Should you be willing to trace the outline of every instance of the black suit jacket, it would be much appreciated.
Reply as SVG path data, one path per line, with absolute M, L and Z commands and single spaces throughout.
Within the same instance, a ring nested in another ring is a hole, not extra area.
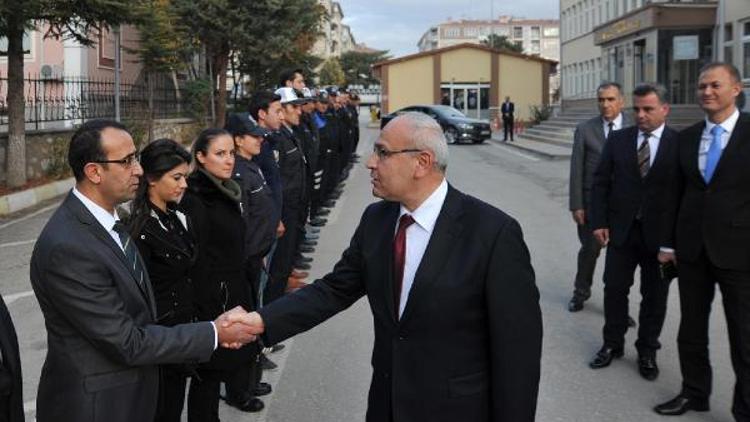
M 504 101 L 501 106 L 501 112 L 504 117 L 506 116 L 511 117 L 514 115 L 514 111 L 515 107 L 513 102 L 505 103 Z
M 661 137 L 655 159 L 646 177 L 641 179 L 637 160 L 638 138 L 638 128 L 633 126 L 612 133 L 605 144 L 599 164 L 594 174 L 594 182 L 592 188 L 591 220 L 593 229 L 610 228 L 610 240 L 615 247 L 623 245 L 636 218 L 640 213 L 645 242 L 649 250 L 655 253 L 659 251 L 662 219 L 665 212 L 665 197 L 673 187 L 672 183 L 677 163 L 677 132 L 666 126 Z
M 127 422 L 152 420 L 156 410 L 159 376 L 158 364 L 207 361 L 213 352 L 215 334 L 211 324 L 206 322 L 168 327 L 155 325 L 154 297 L 147 277 L 144 289 L 139 286 L 122 250 L 108 233 L 72 192 L 54 213 L 40 234 L 32 254 L 30 276 L 32 285 L 44 316 L 48 342 L 48 348 L 40 379 L 36 405 L 38 422 Z
M 491 206 L 450 187 L 417 273 L 402 317 L 396 321 L 392 274 L 392 243 L 399 211 L 399 203 L 381 202 L 370 205 L 365 211 L 348 248 L 331 273 L 307 287 L 277 300 L 260 310 L 265 323 L 267 340 L 272 344 L 309 329 L 351 305 L 364 295 L 368 298 L 374 318 L 375 341 L 372 359 L 373 371 L 369 395 L 367 422 L 432 422 L 525 422 L 534 420 L 540 372 L 542 324 L 534 273 L 519 224 L 511 217 Z
M 691 261 L 698 259 L 704 249 L 713 264 L 725 269 L 750 271 L 750 115 L 742 113 L 723 153 L 710 183 L 706 184 L 698 167 L 698 150 L 705 122 L 701 122 L 686 129 L 679 134 L 679 162 L 674 193 L 670 197 L 668 213 L 665 220 L 662 246 L 675 248 L 679 259 Z
M 0 297 L 0 351 L 2 354 L 2 361 L 0 364 L 0 413 L 0 420 L 7 420 L 10 422 L 24 422 L 24 415 L 22 393 L 22 378 L 20 356 L 18 343 L 14 326 L 7 308 L 1 296 Z

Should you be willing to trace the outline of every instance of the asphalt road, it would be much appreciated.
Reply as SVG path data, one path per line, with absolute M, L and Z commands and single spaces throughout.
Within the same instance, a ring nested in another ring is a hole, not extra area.
M 661 337 L 663 346 L 657 357 L 662 373 L 656 382 L 644 381 L 636 371 L 635 331 L 628 332 L 625 357 L 608 368 L 596 371 L 588 369 L 587 362 L 601 345 L 602 311 L 602 289 L 599 280 L 583 312 L 567 313 L 566 305 L 571 293 L 577 247 L 575 229 L 567 209 L 568 161 L 543 161 L 492 141 L 482 145 L 451 145 L 448 179 L 455 187 L 497 206 L 520 221 L 530 249 L 540 291 L 545 333 L 538 415 L 538 421 L 622 422 L 678 420 L 682 422 L 731 422 L 730 408 L 734 378 L 729 359 L 729 352 L 720 293 L 716 298 L 711 328 L 714 387 L 711 413 L 691 412 L 677 419 L 661 417 L 651 411 L 652 406 L 673 396 L 681 387 L 675 340 L 680 318 L 676 283 L 671 290 L 667 320 Z M 247 414 L 222 406 L 222 420 L 231 422 L 250 421 L 295 422 L 347 422 L 364 420 L 366 397 L 371 369 L 372 321 L 367 302 L 363 300 L 316 328 L 286 342 L 288 348 L 270 357 L 279 364 L 279 369 L 266 373 L 263 378 L 274 386 L 274 394 L 264 398 L 266 409 L 258 414 Z M 21 215 L 0 220 L 0 293 L 8 304 L 20 338 L 24 375 L 24 397 L 29 420 L 33 420 L 37 384 L 46 349 L 46 339 L 43 320 L 29 283 L 28 264 L 34 241 L 58 200 Z M 365 206 L 375 200 L 370 193 L 368 174 L 361 162 L 354 169 L 341 198 L 322 231 L 311 275 L 320 276 L 331 268 L 347 244 Z M 363 127 L 359 153 L 366 156 L 379 131 Z M 637 281 L 631 296 L 631 315 L 636 316 L 639 302 Z M 602 259 L 596 277 L 600 280 Z

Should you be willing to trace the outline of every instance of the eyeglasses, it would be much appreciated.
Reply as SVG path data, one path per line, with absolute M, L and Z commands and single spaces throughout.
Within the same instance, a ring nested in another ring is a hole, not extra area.
M 421 152 L 423 151 L 420 149 L 413 149 L 393 150 L 389 150 L 377 145 L 373 146 L 373 153 L 377 156 L 379 160 L 383 160 L 393 155 L 402 153 Z
M 92 161 L 93 163 L 106 164 L 120 164 L 126 168 L 130 168 L 136 163 L 140 163 L 140 155 L 137 153 L 133 153 L 121 159 L 115 160 L 104 160 Z

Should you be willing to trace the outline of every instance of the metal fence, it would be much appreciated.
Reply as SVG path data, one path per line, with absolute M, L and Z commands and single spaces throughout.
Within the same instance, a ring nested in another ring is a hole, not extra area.
M 30 75 L 24 78 L 25 120 L 27 127 L 39 129 L 46 122 L 60 122 L 77 123 L 96 118 L 115 118 L 115 80 L 78 77 L 46 77 Z M 134 82 L 122 81 L 120 85 L 120 114 L 123 119 L 134 120 L 143 120 L 148 118 L 149 92 L 147 84 L 143 81 Z M 186 116 L 185 99 L 178 100 L 178 92 L 170 78 L 155 78 L 153 92 L 154 118 L 169 118 Z M 8 125 L 8 81 L 6 75 L 0 75 L 0 128 Z

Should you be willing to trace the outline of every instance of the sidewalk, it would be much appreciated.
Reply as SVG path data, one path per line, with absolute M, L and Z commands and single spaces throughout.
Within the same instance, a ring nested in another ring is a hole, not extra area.
M 71 177 L 29 189 L 2 196 L 0 196 L 0 218 L 8 215 L 34 206 L 42 202 L 62 195 L 68 192 L 74 185 L 74 178 Z

